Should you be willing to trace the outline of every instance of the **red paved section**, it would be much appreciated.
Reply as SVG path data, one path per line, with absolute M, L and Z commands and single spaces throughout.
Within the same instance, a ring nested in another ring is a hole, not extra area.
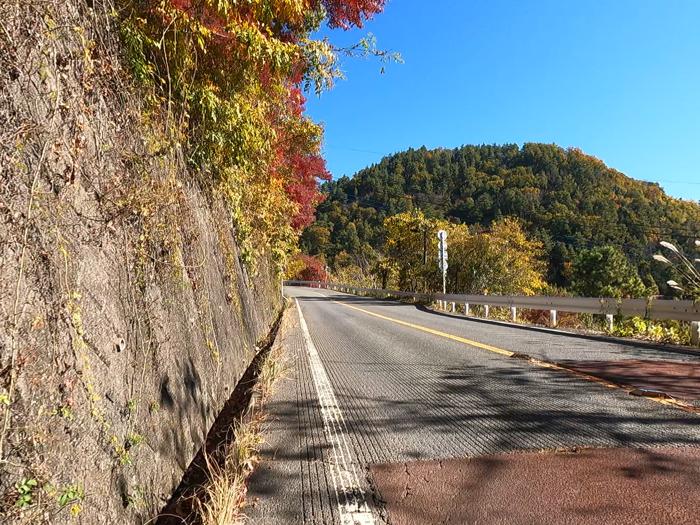
M 700 448 L 660 448 L 656 449 L 590 449 L 574 452 L 515 453 L 467 459 L 373 465 L 370 470 L 373 483 L 386 507 L 391 525 L 466 524 L 600 524 L 631 525 L 700 524 Z
M 567 367 L 599 377 L 615 383 L 642 389 L 648 389 L 662 392 L 677 398 L 689 400 L 700 400 L 700 362 L 661 361 L 641 360 L 624 360 L 622 361 L 569 361 L 562 363 Z

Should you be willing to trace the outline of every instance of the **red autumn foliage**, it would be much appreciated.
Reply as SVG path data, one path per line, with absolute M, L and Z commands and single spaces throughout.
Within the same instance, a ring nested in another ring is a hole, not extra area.
M 325 264 L 319 259 L 313 256 L 305 255 L 299 255 L 298 258 L 304 265 L 304 269 L 297 273 L 294 279 L 308 281 L 326 281 L 329 279 L 325 269 Z
M 318 190 L 318 180 L 330 180 L 331 176 L 326 168 L 324 159 L 316 155 L 305 155 L 293 154 L 287 159 L 291 164 L 291 168 L 295 178 L 287 184 L 286 189 L 287 193 L 292 200 L 299 205 L 299 209 L 293 218 L 291 224 L 293 228 L 300 230 L 313 223 L 316 206 L 324 199 Z
M 287 104 L 288 109 L 291 114 L 297 117 L 301 117 L 305 108 L 306 99 L 303 94 L 300 88 L 296 84 L 290 88 L 289 93 Z
M 315 0 L 325 7 L 328 17 L 328 23 L 330 27 L 335 28 L 349 29 L 353 26 L 362 27 L 364 22 L 384 10 L 385 0 Z M 197 18 L 207 27 L 216 33 L 224 33 L 225 19 L 218 14 L 215 9 L 203 1 L 191 0 L 170 0 L 171 6 L 189 15 Z M 243 4 L 236 7 L 236 14 L 239 19 L 255 20 L 250 10 Z M 282 36 L 293 40 L 295 36 L 292 31 L 285 31 Z
M 333 28 L 337 28 L 348 29 L 353 26 L 362 27 L 365 20 L 369 19 L 383 10 L 385 4 L 385 0 L 321 0 L 328 14 L 329 26 Z
M 190 0 L 171 0 L 171 3 L 173 7 L 180 10 L 184 12 L 186 12 L 192 8 L 192 1 Z
M 308 149 L 300 146 L 294 136 L 289 136 L 282 124 L 277 131 L 280 140 L 277 153 L 276 164 L 273 169 L 275 174 L 282 177 L 285 182 L 285 190 L 290 199 L 298 205 L 297 213 L 291 220 L 291 226 L 298 231 L 313 223 L 316 206 L 324 199 L 318 188 L 318 180 L 330 180 L 331 176 L 326 167 L 325 160 L 319 155 L 307 153 Z M 302 119 L 306 100 L 298 86 L 292 86 L 289 90 L 285 113 Z

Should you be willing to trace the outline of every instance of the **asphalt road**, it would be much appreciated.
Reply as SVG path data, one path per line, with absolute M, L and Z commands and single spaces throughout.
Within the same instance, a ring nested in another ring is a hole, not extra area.
M 253 522 L 268 523 L 314 522 L 321 523 L 362 522 L 363 504 L 370 506 L 376 517 L 381 515 L 366 478 L 367 468 L 375 464 L 480 456 L 522 450 L 536 451 L 578 447 L 623 447 L 700 446 L 699 416 L 597 384 L 558 370 L 545 369 L 498 353 L 504 350 L 557 361 L 572 360 L 670 359 L 697 363 L 698 357 L 639 346 L 606 342 L 443 315 L 403 303 L 357 297 L 326 290 L 288 287 L 285 294 L 296 299 L 302 316 L 298 333 L 289 339 L 293 354 L 293 376 L 273 401 L 270 436 L 264 453 L 268 459 L 251 478 L 250 494 L 258 503 L 247 511 Z M 359 507 L 359 518 L 346 517 Z

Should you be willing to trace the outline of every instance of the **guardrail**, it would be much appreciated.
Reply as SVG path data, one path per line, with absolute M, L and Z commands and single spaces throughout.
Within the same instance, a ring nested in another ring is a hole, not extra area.
M 456 304 L 464 305 L 465 315 L 470 315 L 470 310 L 473 305 L 483 306 L 485 317 L 489 317 L 489 306 L 510 308 L 513 321 L 515 320 L 518 308 L 549 311 L 551 327 L 557 326 L 557 312 L 586 313 L 604 315 L 611 330 L 615 315 L 636 316 L 654 320 L 669 320 L 686 321 L 691 323 L 691 340 L 694 345 L 700 345 L 700 303 L 688 300 L 648 299 L 629 299 L 539 296 L 514 296 L 425 293 L 417 293 L 391 290 L 357 287 L 349 285 L 316 281 L 297 281 L 291 280 L 283 283 L 292 286 L 308 286 L 329 289 L 359 295 L 368 295 L 385 298 L 400 298 L 428 302 L 437 302 L 446 310 L 450 304 L 453 313 L 456 309 Z

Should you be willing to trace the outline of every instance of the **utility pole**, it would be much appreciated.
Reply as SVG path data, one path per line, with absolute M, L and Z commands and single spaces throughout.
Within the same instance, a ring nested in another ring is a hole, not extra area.
M 439 268 L 442 274 L 442 293 L 446 295 L 446 274 L 448 266 L 447 239 L 448 233 L 444 230 L 439 230 L 437 234 L 439 242 L 438 249 L 438 260 Z

